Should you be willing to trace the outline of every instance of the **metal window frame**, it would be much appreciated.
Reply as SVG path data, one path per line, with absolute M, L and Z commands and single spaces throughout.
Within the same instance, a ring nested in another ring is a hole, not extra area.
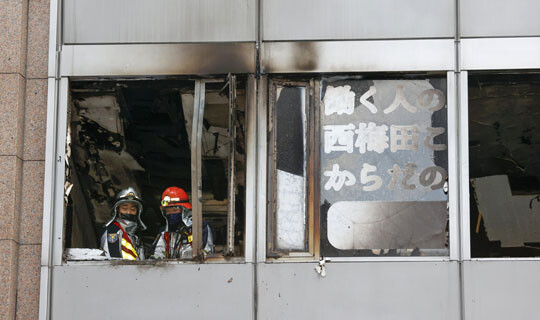
M 48 123 L 52 124 L 50 130 L 48 125 L 47 134 L 47 144 L 46 173 L 51 181 L 47 181 L 46 190 L 44 190 L 45 200 L 48 205 L 49 213 L 48 217 L 44 217 L 44 230 L 47 225 L 47 232 L 43 233 L 43 242 L 47 248 L 48 262 L 49 267 L 61 266 L 62 262 L 64 237 L 64 194 L 65 172 L 65 151 L 67 123 L 67 113 L 69 101 L 69 82 L 68 78 L 61 78 L 58 82 L 58 91 L 55 105 L 48 107 L 48 111 L 53 111 L 49 116 Z
M 267 194 L 268 200 L 266 208 L 266 248 L 265 252 L 266 258 L 274 259 L 289 258 L 305 259 L 312 260 L 317 258 L 315 234 L 316 218 L 318 209 L 313 200 L 317 189 L 315 169 L 317 161 L 318 149 L 314 149 L 316 137 L 316 131 L 315 118 L 318 113 L 315 96 L 317 92 L 314 79 L 305 80 L 301 79 L 296 80 L 277 78 L 272 78 L 267 81 L 267 99 L 268 103 L 267 118 L 267 128 L 263 137 L 267 140 L 268 146 L 273 151 L 267 151 L 267 158 L 268 164 L 266 173 L 267 181 Z M 305 87 L 305 94 L 306 132 L 303 133 L 306 135 L 305 158 L 306 156 L 305 168 L 306 172 L 305 199 L 305 232 L 304 242 L 305 246 L 303 250 L 281 250 L 275 247 L 276 239 L 272 236 L 276 234 L 271 231 L 277 230 L 276 221 L 277 181 L 276 173 L 277 169 L 276 164 L 277 158 L 275 157 L 276 139 L 276 132 L 273 125 L 275 117 L 275 104 L 277 101 L 277 94 L 276 90 L 278 86 L 285 87 Z
M 469 166 L 469 125 L 468 84 L 469 72 L 466 70 L 459 73 L 459 121 L 460 139 L 459 143 L 460 147 L 460 157 L 459 161 L 460 167 L 460 215 L 461 233 L 460 237 L 461 241 L 461 261 L 475 261 L 479 262 L 490 261 L 540 261 L 540 256 L 536 257 L 472 257 L 471 246 L 470 215 Z M 495 70 L 499 70 L 509 74 L 518 74 L 527 73 L 527 71 L 510 65 L 508 69 L 504 69 L 502 65 L 497 66 L 492 69 L 479 70 L 471 69 L 475 74 L 479 74 L 483 71 L 490 72 Z M 538 70 L 536 68 L 540 68 L 540 59 L 535 66 L 531 66 L 526 70 Z M 527 53 L 527 55 L 534 54 L 534 50 L 532 53 Z M 506 65 L 507 61 L 501 64 Z
M 254 74 L 248 75 L 246 93 L 246 123 L 247 121 L 246 144 L 246 188 L 245 223 L 244 238 L 245 242 L 244 255 L 246 263 L 252 263 L 256 261 L 257 218 L 257 192 L 258 186 L 257 169 L 258 171 L 257 162 L 258 151 L 257 136 L 257 110 L 256 106 L 257 100 L 257 82 Z
M 203 247 L 202 242 L 203 233 L 202 214 L 202 142 L 203 124 L 205 107 L 206 83 L 224 82 L 226 83 L 224 88 L 228 86 L 229 96 L 229 101 L 228 105 L 229 111 L 229 153 L 227 170 L 228 182 L 227 229 L 226 246 L 222 258 L 233 256 L 235 237 L 234 233 L 235 225 L 235 205 L 236 179 L 235 174 L 236 130 L 231 130 L 236 127 L 233 115 L 236 109 L 237 101 L 236 93 L 237 87 L 236 75 L 230 74 L 226 78 L 202 79 L 195 80 L 194 103 L 194 107 L 192 131 L 192 137 L 196 137 L 196 139 L 191 138 L 191 157 L 192 197 L 193 240 L 192 245 L 194 249 L 193 259 L 201 261 L 204 256 L 202 252 Z M 253 102 L 254 86 L 254 79 L 251 75 L 246 84 L 246 111 L 251 112 L 251 107 L 249 102 Z M 246 186 L 246 209 L 253 205 L 248 203 L 248 199 L 253 201 L 252 196 L 247 194 L 248 189 Z M 252 250 L 245 245 L 243 257 L 245 257 Z M 245 233 L 250 223 L 247 219 L 247 209 L 245 222 L 244 231 Z M 246 172 L 248 158 L 246 156 Z M 251 132 L 247 132 L 248 136 Z
M 458 117 L 463 115 L 458 104 L 458 80 L 459 74 L 453 71 L 446 71 L 447 87 L 447 102 L 448 154 L 449 212 L 449 252 L 447 256 L 399 257 L 331 257 L 332 262 L 369 262 L 392 261 L 455 261 L 463 259 L 464 248 L 470 247 L 468 238 L 461 231 L 464 225 L 468 225 L 468 221 L 464 221 L 464 216 L 459 214 L 463 209 L 462 193 L 463 173 L 458 163 L 462 164 L 463 160 L 458 151 L 463 143 L 464 135 L 459 133 L 459 124 L 464 122 Z M 313 256 L 306 257 L 288 256 L 282 256 L 278 258 L 270 257 L 261 257 L 261 252 L 266 255 L 266 248 L 261 242 L 266 242 L 266 236 L 258 242 L 258 250 L 265 249 L 258 252 L 258 260 L 275 263 L 309 262 L 319 257 L 320 225 L 319 216 L 315 214 L 317 220 L 315 224 L 314 239 L 316 249 Z M 268 123 L 268 116 L 271 111 L 271 95 L 259 92 L 259 107 L 264 107 L 266 117 L 259 116 L 259 125 Z M 267 215 L 271 215 L 266 197 L 266 191 L 263 196 L 259 189 L 259 210 L 267 210 Z M 320 100 L 320 83 L 316 83 L 316 94 L 310 99 Z M 268 131 L 265 127 L 264 130 L 259 130 L 259 135 L 264 132 L 263 139 L 267 141 Z M 259 224 L 258 233 L 267 232 L 267 225 L 262 226 Z M 270 154 L 265 152 L 263 159 L 268 162 Z M 259 160 L 258 165 L 266 168 L 267 164 Z M 260 85 L 265 86 L 268 81 L 266 77 Z M 465 97 L 461 94 L 460 105 Z M 319 79 L 314 74 L 310 79 Z M 270 185 L 269 180 L 263 187 Z M 264 150 L 268 152 L 268 148 L 264 145 Z M 261 95 L 266 94 L 266 101 Z M 314 124 L 318 126 L 318 118 Z M 468 136 L 464 137 L 468 142 Z
M 461 71 L 459 74 L 459 142 L 460 149 L 459 156 L 459 179 L 460 183 L 459 187 L 460 203 L 459 201 L 460 221 L 460 228 L 461 232 L 460 237 L 461 242 L 460 247 L 460 261 L 471 260 L 470 224 L 469 183 L 469 136 L 468 113 L 468 71 Z
M 463 242 L 461 238 L 460 225 L 460 198 L 461 200 L 460 187 L 460 168 L 458 165 L 460 140 L 459 126 L 458 109 L 458 89 L 457 85 L 458 81 L 458 75 L 450 70 L 447 74 L 447 107 L 448 112 L 447 116 L 448 140 L 448 178 L 449 190 L 448 194 L 449 198 L 449 259 L 454 261 L 459 260 L 462 254 L 462 250 Z
M 191 140 L 191 193 L 192 215 L 192 233 L 193 237 L 192 241 L 193 259 L 201 258 L 202 252 L 202 238 L 203 234 L 202 221 L 202 143 L 203 120 L 204 118 L 205 98 L 205 80 L 196 80 L 195 83 L 193 116 Z
M 42 246 L 41 265 L 41 302 L 44 306 L 49 304 L 52 276 L 51 269 L 57 266 L 84 265 L 110 265 L 112 261 L 64 261 L 64 238 L 65 220 L 64 191 L 66 160 L 65 152 L 68 112 L 70 101 L 70 81 L 75 80 L 68 77 L 62 77 L 58 79 L 49 78 L 48 85 L 46 152 Z M 192 162 L 191 166 L 192 176 L 192 186 L 193 223 L 193 247 L 202 250 L 202 207 L 200 191 L 202 186 L 202 162 L 196 159 L 201 159 L 202 145 L 201 139 L 203 126 L 205 83 L 218 81 L 225 82 L 226 78 L 212 78 L 214 79 L 194 80 L 194 119 L 194 124 L 192 128 L 192 137 L 200 137 L 192 140 L 191 144 Z M 225 256 L 204 261 L 204 263 L 245 263 L 254 259 L 254 211 L 249 214 L 248 208 L 253 208 L 255 204 L 255 193 L 252 186 L 256 182 L 252 180 L 246 180 L 245 244 L 242 256 L 225 258 Z M 248 114 L 247 121 L 254 117 L 255 105 L 255 83 L 254 76 L 250 75 L 246 84 L 246 110 Z M 246 170 L 255 171 L 256 165 L 253 138 L 250 145 L 246 140 L 246 152 L 250 154 L 246 159 Z M 256 125 L 248 123 L 246 137 L 255 135 Z M 202 263 L 202 259 L 194 254 L 194 259 L 190 261 L 182 261 L 179 263 Z M 166 261 L 171 264 L 179 264 L 176 260 Z M 40 312 L 49 312 L 45 308 Z M 228 211 L 228 216 L 235 213 Z M 41 316 L 46 317 L 46 313 Z
M 256 262 L 260 263 L 266 261 L 266 241 L 267 225 L 266 221 L 267 207 L 267 156 L 268 152 L 267 145 L 267 125 L 268 103 L 268 76 L 261 75 L 258 82 L 257 89 L 257 112 L 256 117 L 257 121 L 256 125 L 257 139 L 257 152 L 256 156 L 257 164 L 256 221 Z

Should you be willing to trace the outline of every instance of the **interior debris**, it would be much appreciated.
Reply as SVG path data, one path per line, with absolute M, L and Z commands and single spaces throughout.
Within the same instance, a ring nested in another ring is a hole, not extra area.
M 540 122 L 540 76 L 536 74 L 495 74 L 473 75 L 469 76 L 469 174 L 471 181 L 470 199 L 471 251 L 473 257 L 523 257 L 540 255 L 540 223 L 537 200 L 540 190 L 540 132 L 538 127 Z
M 145 245 L 149 246 L 164 223 L 159 207 L 162 193 L 169 186 L 181 186 L 191 197 L 191 155 L 190 146 L 194 99 L 194 80 L 171 80 L 75 81 L 71 83 L 71 107 L 69 111 L 69 134 L 71 155 L 68 159 L 69 167 L 67 180 L 74 185 L 68 199 L 66 222 L 66 248 L 98 248 L 103 225 L 110 217 L 110 211 L 118 191 L 129 186 L 134 187 L 142 196 L 144 203 L 143 219 L 148 229 L 141 234 Z M 229 118 L 229 92 L 221 90 L 226 82 L 213 82 L 206 85 L 202 160 L 203 204 L 203 219 L 208 222 L 213 230 L 217 253 L 221 254 L 226 244 L 228 204 Z M 234 255 L 240 255 L 243 251 L 244 192 L 245 188 L 245 80 L 240 79 L 237 83 L 234 117 L 236 129 L 235 148 L 235 215 L 236 221 Z

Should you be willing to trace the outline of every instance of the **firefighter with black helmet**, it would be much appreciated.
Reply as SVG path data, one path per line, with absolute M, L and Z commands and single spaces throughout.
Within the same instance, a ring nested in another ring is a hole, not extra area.
M 120 258 L 128 260 L 144 260 L 144 251 L 137 235 L 138 230 L 145 230 L 147 226 L 141 221 L 141 216 L 143 209 L 143 202 L 134 188 L 129 187 L 122 190 L 117 194 L 115 203 L 112 209 L 112 218 L 104 225 L 105 231 L 101 239 L 101 247 L 109 258 Z
M 162 214 L 165 219 L 165 226 L 157 237 L 153 245 L 154 249 L 153 258 L 162 259 L 189 259 L 193 257 L 192 248 L 192 208 L 187 193 L 181 188 L 172 186 L 166 189 L 162 194 L 161 209 Z M 203 249 L 205 253 L 213 253 L 213 235 L 209 225 L 203 221 Z

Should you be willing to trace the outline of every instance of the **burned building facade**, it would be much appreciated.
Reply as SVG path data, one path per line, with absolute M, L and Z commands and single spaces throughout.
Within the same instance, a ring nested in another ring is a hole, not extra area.
M 47 82 L 46 126 L 42 166 L 36 169 L 43 182 L 42 236 L 40 246 L 39 296 L 10 286 L 11 305 L 35 300 L 34 319 L 72 319 L 180 317 L 199 319 L 316 319 L 357 317 L 371 319 L 535 319 L 535 301 L 540 263 L 540 173 L 537 165 L 540 148 L 540 25 L 536 16 L 540 6 L 534 1 L 388 1 L 226 0 L 105 1 L 51 0 Z M 189 196 L 192 214 L 191 255 L 176 259 L 147 259 L 132 261 L 106 258 L 99 243 L 118 191 L 133 186 L 144 202 L 142 218 L 148 228 L 139 234 L 145 251 L 150 253 L 157 234 L 163 230 L 162 191 L 171 186 L 181 187 Z M 204 250 L 203 224 L 212 226 L 213 250 Z M 9 265 L 24 271 L 25 260 L 18 254 Z M 26 195 L 23 191 L 11 197 L 14 204 Z M 109 308 L 110 301 L 129 308 Z M 23 161 L 20 177 L 28 175 Z M 12 310 L 9 317 L 25 318 Z

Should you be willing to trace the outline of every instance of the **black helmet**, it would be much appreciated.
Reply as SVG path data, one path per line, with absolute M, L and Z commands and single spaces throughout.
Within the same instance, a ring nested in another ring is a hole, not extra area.
M 116 218 L 118 214 L 118 209 L 121 204 L 126 203 L 134 203 L 137 207 L 137 211 L 138 225 L 140 226 L 141 230 L 145 230 L 146 228 L 145 224 L 141 221 L 141 216 L 143 209 L 143 203 L 136 190 L 131 187 L 122 190 L 117 194 L 116 198 L 115 203 L 112 209 L 112 218 L 104 225 L 107 226 L 113 222 Z

